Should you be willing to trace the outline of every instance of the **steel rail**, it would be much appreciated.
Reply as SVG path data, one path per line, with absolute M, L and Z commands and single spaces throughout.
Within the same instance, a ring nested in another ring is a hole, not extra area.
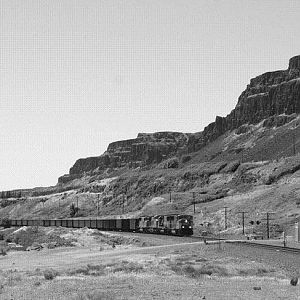
M 277 245 L 266 244 L 253 242 L 245 241 L 224 241 L 227 243 L 237 244 L 254 247 L 263 248 L 278 251 L 284 252 L 295 253 L 300 254 L 300 249 L 298 248 L 289 247 L 285 247 Z

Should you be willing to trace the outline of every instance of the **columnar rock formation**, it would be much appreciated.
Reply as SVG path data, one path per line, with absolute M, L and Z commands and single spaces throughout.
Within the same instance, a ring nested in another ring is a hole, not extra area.
M 136 139 L 125 140 L 111 143 L 104 154 L 98 157 L 92 157 L 78 160 L 70 170 L 69 174 L 60 177 L 59 182 L 65 182 L 80 176 L 85 172 L 96 171 L 100 171 L 109 168 L 113 168 L 127 166 L 135 167 L 159 162 L 176 154 L 197 151 L 229 130 L 237 129 L 244 124 L 255 124 L 265 119 L 271 118 L 279 115 L 289 115 L 300 112 L 300 56 L 296 56 L 290 59 L 288 69 L 265 73 L 250 80 L 250 83 L 240 96 L 237 104 L 230 114 L 225 117 L 217 116 L 215 121 L 204 128 L 202 132 L 191 134 L 187 134 L 175 132 L 160 132 L 152 134 L 139 134 Z M 290 119 L 283 116 L 281 116 L 280 122 Z
M 174 155 L 181 149 L 185 148 L 189 139 L 189 134 L 187 134 L 176 132 L 158 132 L 153 134 L 139 133 L 136 139 L 132 139 L 114 142 L 109 145 L 106 152 L 102 155 L 98 157 L 91 157 L 77 160 L 73 167 L 70 170 L 69 175 L 65 175 L 59 178 L 59 182 L 63 183 L 78 177 L 78 175 L 94 170 L 99 171 L 109 168 L 119 168 L 127 165 L 130 167 L 136 167 L 154 163 L 159 163 L 164 159 Z

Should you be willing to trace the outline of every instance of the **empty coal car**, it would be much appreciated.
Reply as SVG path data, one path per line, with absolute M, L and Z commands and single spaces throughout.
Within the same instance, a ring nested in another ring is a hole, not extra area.
M 42 226 L 47 227 L 51 226 L 73 228 L 81 228 L 85 227 L 94 229 L 115 231 L 113 230 L 128 231 L 138 231 L 139 219 L 50 219 L 46 219 L 42 220 L 38 219 L 30 220 L 21 219 L 17 220 L 11 218 L 9 226 Z

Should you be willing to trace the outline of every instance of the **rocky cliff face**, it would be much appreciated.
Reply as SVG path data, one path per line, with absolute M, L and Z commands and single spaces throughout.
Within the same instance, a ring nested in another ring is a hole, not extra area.
M 221 117 L 217 116 L 215 121 L 207 126 L 202 133 L 201 139 L 196 140 L 198 144 L 196 148 L 202 147 L 211 141 L 212 141 L 227 131 L 235 129 L 246 123 L 251 124 L 255 124 L 270 117 L 282 114 L 289 115 L 295 113 L 299 113 L 300 109 L 300 56 L 295 56 L 289 60 L 289 67 L 287 70 L 283 70 L 265 73 L 250 80 L 250 83 L 240 96 L 237 104 L 234 110 L 232 110 L 230 114 L 225 117 Z
M 154 163 L 159 163 L 163 160 L 174 155 L 180 150 L 185 148 L 189 139 L 190 134 L 186 134 L 177 132 L 158 132 L 153 134 L 139 133 L 136 139 L 132 139 L 114 142 L 109 145 L 106 152 L 102 155 L 98 157 L 91 157 L 77 160 L 74 165 L 70 170 L 69 174 L 59 178 L 59 182 L 63 183 L 76 178 L 85 172 L 88 172 L 94 170 L 94 172 L 99 172 L 108 168 L 118 168 L 126 166 L 132 167 L 136 167 Z
M 250 80 L 250 83 L 240 96 L 237 104 L 230 114 L 225 117 L 217 116 L 215 122 L 211 123 L 201 132 L 193 134 L 187 134 L 176 132 L 160 132 L 152 134 L 139 134 L 136 139 L 125 140 L 111 143 L 104 154 L 98 157 L 92 157 L 78 160 L 70 170 L 69 174 L 59 178 L 59 182 L 62 183 L 81 176 L 84 172 L 99 171 L 109 168 L 114 168 L 126 166 L 133 167 L 141 166 L 154 163 L 158 163 L 167 158 L 180 153 L 192 152 L 197 151 L 229 130 L 237 129 L 244 124 L 255 124 L 265 119 L 269 120 L 265 126 L 270 126 L 274 123 L 281 124 L 290 119 L 283 117 L 278 122 L 273 118 L 282 114 L 287 115 L 300 112 L 300 56 L 296 56 L 290 59 L 288 69 L 265 73 Z

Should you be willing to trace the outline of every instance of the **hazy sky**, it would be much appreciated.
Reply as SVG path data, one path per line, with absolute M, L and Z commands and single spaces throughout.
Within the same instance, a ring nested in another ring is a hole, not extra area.
M 300 0 L 245 1 L 173 0 L 50 0 L 0 0 L 0 190 L 40 186 L 55 185 L 59 176 L 65 174 L 78 158 L 101 155 L 110 142 L 136 137 L 139 132 L 171 131 L 192 132 L 200 131 L 218 115 L 225 116 L 233 109 L 241 92 L 245 89 L 251 78 L 267 71 L 287 68 L 289 58 L 300 54 Z

